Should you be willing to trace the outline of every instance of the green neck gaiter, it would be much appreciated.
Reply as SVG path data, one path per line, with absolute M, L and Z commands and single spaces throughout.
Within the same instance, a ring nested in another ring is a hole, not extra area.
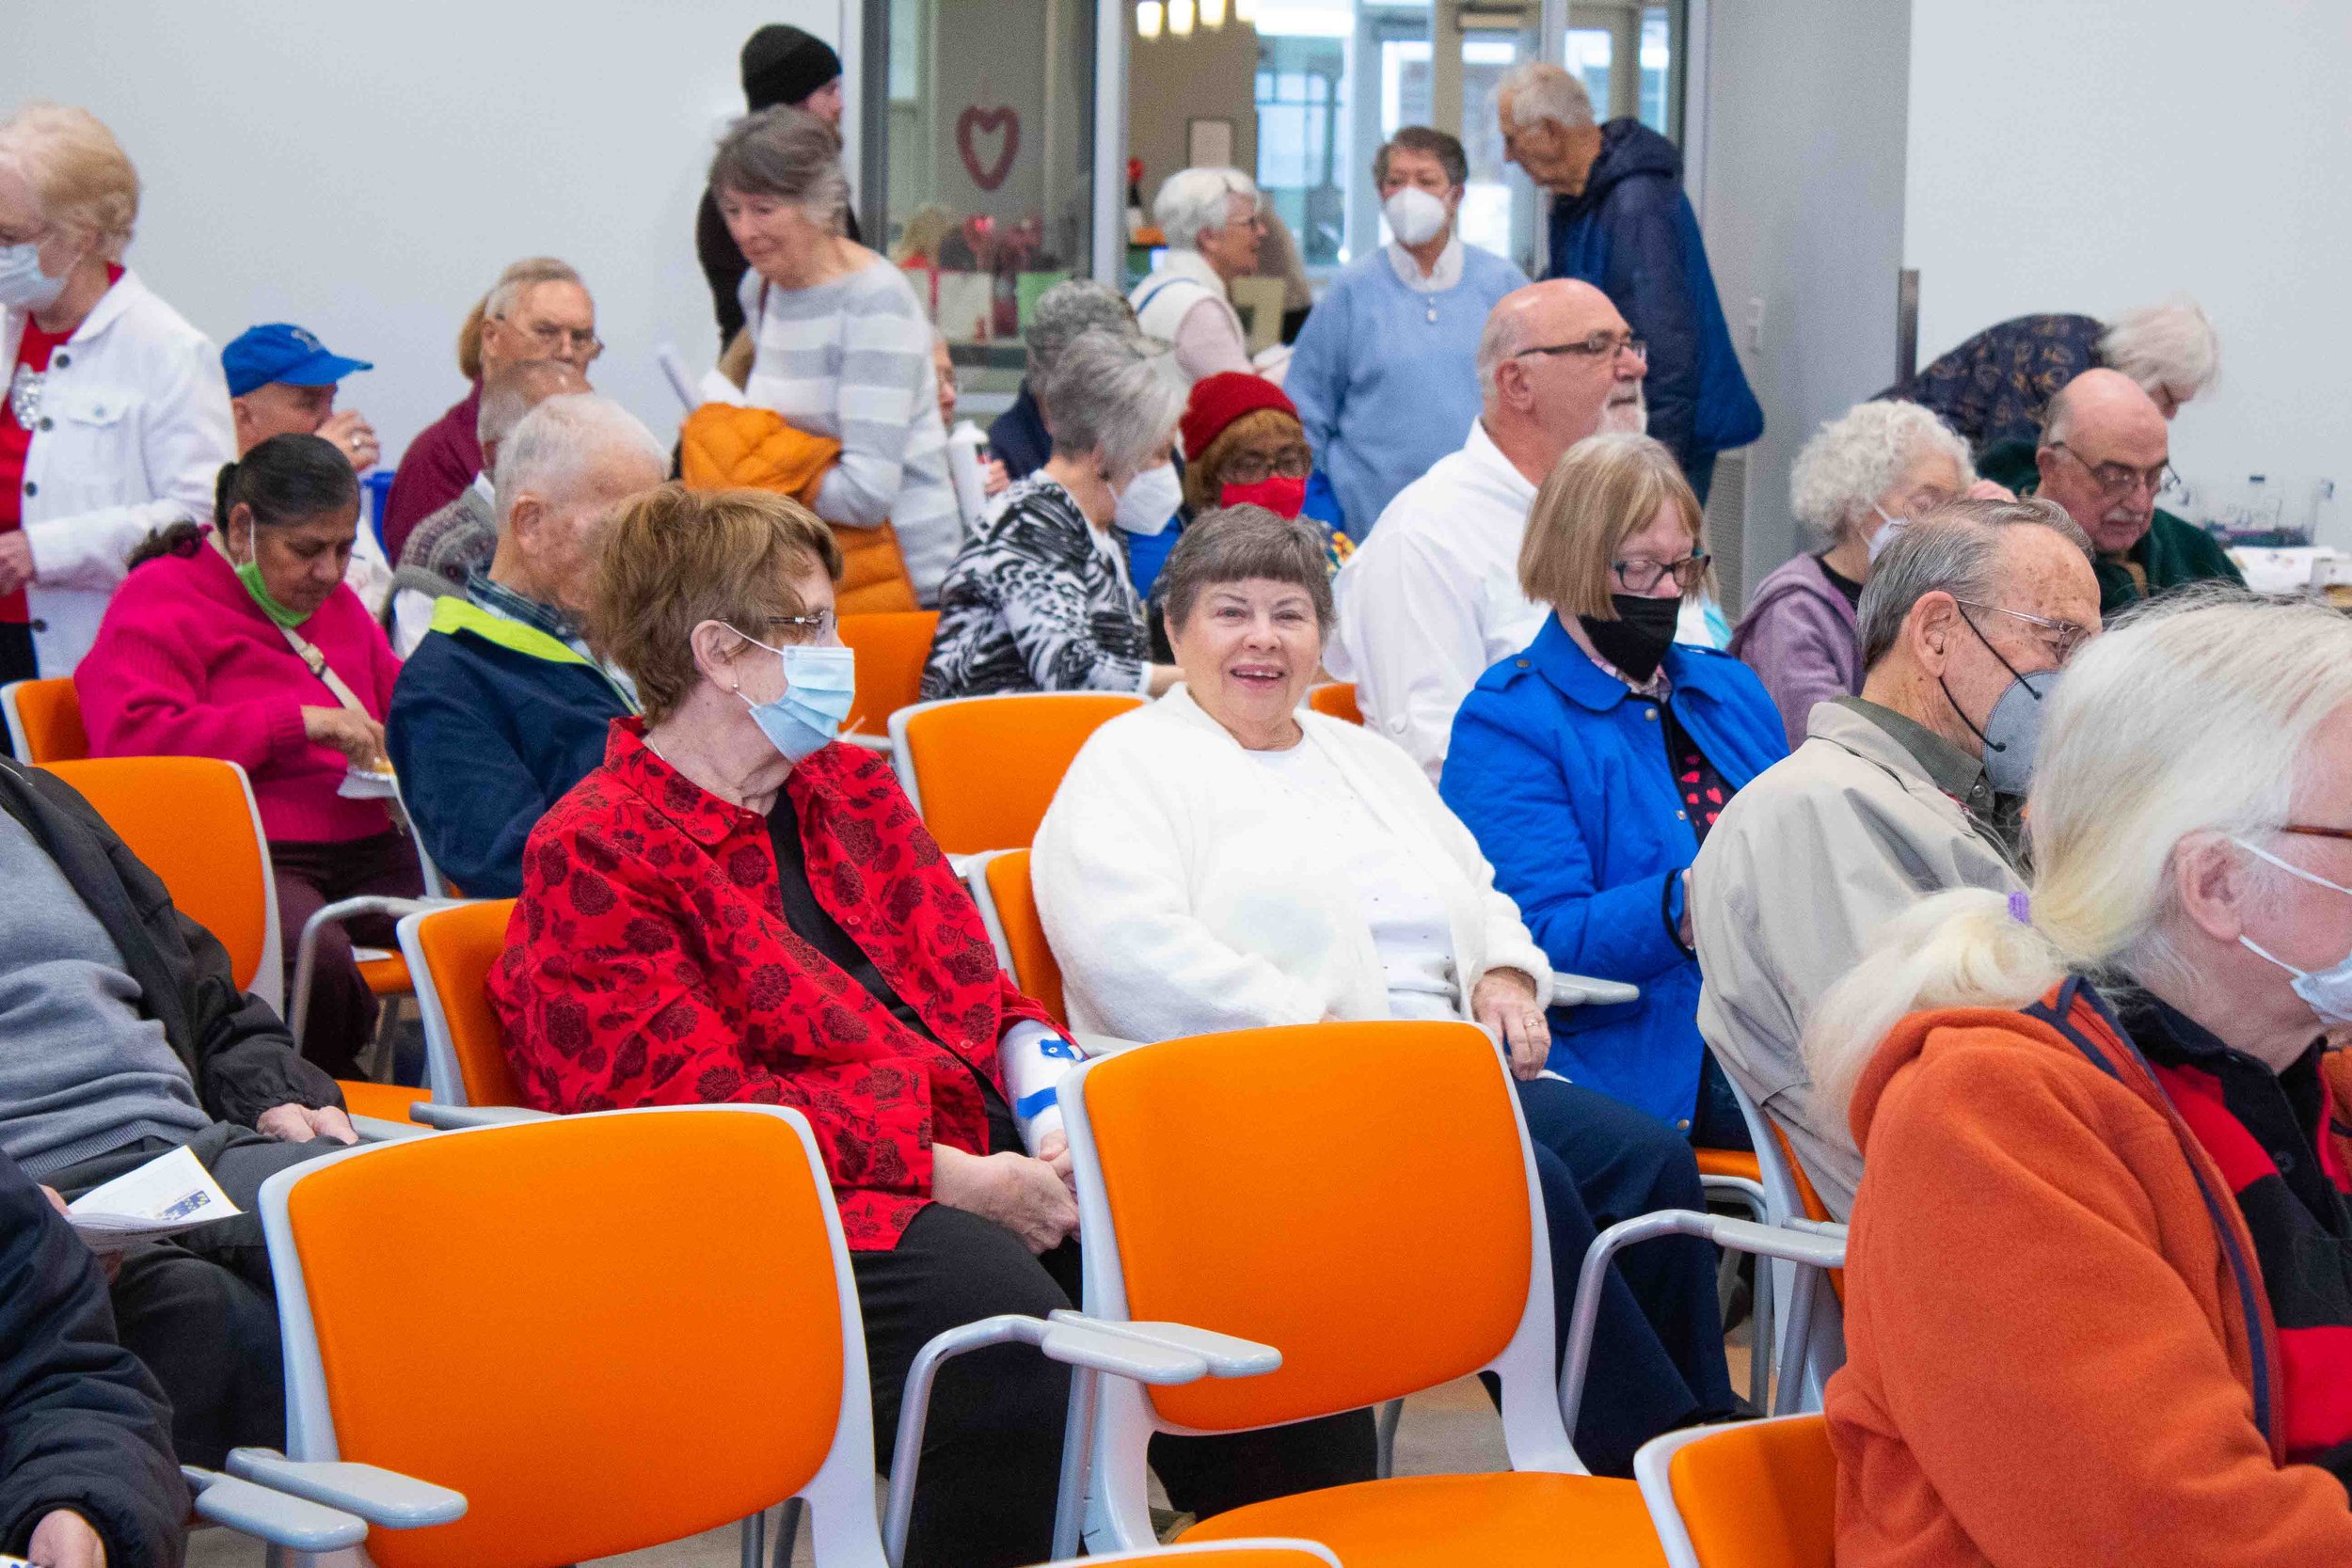
M 215 546 L 232 566 L 232 571 L 257 607 L 270 619 L 283 629 L 295 629 L 309 618 L 308 614 L 291 610 L 273 595 L 267 587 L 256 559 L 239 564 L 230 556 L 224 540 L 216 531 L 213 536 Z

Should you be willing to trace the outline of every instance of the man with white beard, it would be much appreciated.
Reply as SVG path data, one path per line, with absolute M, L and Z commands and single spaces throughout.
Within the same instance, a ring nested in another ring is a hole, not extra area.
M 1487 317 L 1476 356 L 1483 409 L 1465 444 L 1395 496 L 1367 541 L 1334 579 L 1339 628 L 1325 656 L 1332 673 L 1354 682 L 1366 724 L 1398 743 L 1436 780 L 1442 768 L 1455 709 L 1486 668 L 1532 641 L 1547 612 L 1519 591 L 1518 562 L 1527 515 L 1546 477 L 1567 449 L 1597 432 L 1644 432 L 1645 348 L 1605 294 L 1587 283 L 1561 278 L 1521 288 L 1505 296 Z

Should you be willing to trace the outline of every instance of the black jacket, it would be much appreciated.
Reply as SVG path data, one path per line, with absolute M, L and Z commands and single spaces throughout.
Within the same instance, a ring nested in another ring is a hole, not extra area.
M 237 990 L 227 953 L 209 932 L 176 910 L 166 888 L 78 793 L 48 772 L 0 759 L 0 806 L 40 843 L 72 888 L 111 936 L 140 990 L 142 1013 L 161 1022 L 175 1052 L 187 1067 L 204 1110 L 220 1120 L 250 1127 L 261 1114 L 276 1105 L 341 1106 L 342 1098 L 331 1076 L 297 1054 L 284 1023 L 263 1001 Z
M 0 1551 L 22 1556 L 41 1518 L 62 1508 L 82 1514 L 104 1540 L 108 1562 L 119 1568 L 179 1568 L 190 1499 L 172 1454 L 165 1397 L 145 1367 L 117 1342 L 105 1283 L 89 1251 L 13 1163 L 0 1156 Z

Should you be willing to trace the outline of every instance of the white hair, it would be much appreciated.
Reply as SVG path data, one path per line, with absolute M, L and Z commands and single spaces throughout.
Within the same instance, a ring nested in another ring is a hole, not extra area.
M 1193 249 L 1201 231 L 1224 229 L 1228 222 L 1228 197 L 1240 196 L 1248 198 L 1254 207 L 1261 194 L 1249 176 L 1232 167 L 1192 167 L 1170 174 L 1158 190 L 1153 204 L 1153 218 L 1172 249 Z
M 531 410 L 500 447 L 492 484 L 502 524 L 518 497 L 528 492 L 546 499 L 564 499 L 595 463 L 620 451 L 634 451 L 666 473 L 669 456 L 644 424 L 615 401 L 592 393 L 573 393 L 548 398 Z
M 1168 345 L 1159 340 L 1096 327 L 1081 333 L 1062 349 L 1044 386 L 1038 389 L 1057 455 L 1094 454 L 1113 483 L 1123 484 L 1144 468 L 1175 431 L 1185 410 L 1187 388 Z
M 1528 61 L 1513 69 L 1502 77 L 1497 87 L 1498 98 L 1507 96 L 1511 101 L 1513 126 L 1524 128 L 1546 119 L 1572 131 L 1593 125 L 1597 119 L 1587 89 L 1580 79 L 1558 65 L 1541 61 Z
M 1814 1083 L 1837 1116 L 1886 1035 L 1907 1013 L 1951 1006 L 2022 1007 L 2073 972 L 2101 979 L 2180 983 L 2184 962 L 2170 936 L 2180 916 L 2173 876 L 2173 851 L 2190 834 L 2254 835 L 2283 825 L 2313 731 L 2352 701 L 2352 620 L 2315 603 L 2260 600 L 2233 586 L 2180 592 L 2144 607 L 2077 654 L 2054 690 L 2039 744 L 2027 811 L 2036 873 L 2026 922 L 2014 918 L 2004 895 L 1979 889 L 1949 892 L 1923 900 L 1880 928 L 1855 969 L 1827 993 L 1806 1027 L 1803 1050 Z
M 580 274 L 569 264 L 551 257 L 534 257 L 516 261 L 508 266 L 485 296 L 482 309 L 485 319 L 504 320 L 511 315 L 527 290 L 542 283 L 564 282 L 585 287 Z
M 1953 459 L 1964 488 L 1973 476 L 1967 444 L 1931 409 L 1910 402 L 1872 401 L 1857 404 L 1842 416 L 1823 423 L 1796 456 L 1790 478 L 1791 504 L 1795 516 L 1827 544 L 1864 526 L 1875 503 L 1920 459 L 1939 451 Z
M 1508 294 L 1491 309 L 1483 328 L 1475 353 L 1475 371 L 1484 404 L 1491 404 L 1496 394 L 1496 375 L 1502 366 L 1528 347 L 1528 319 L 1531 313 L 1524 301 L 1515 304 Z
M 2218 339 L 2207 316 L 2193 298 L 2178 293 L 2166 301 L 2122 313 L 2110 322 L 2097 343 L 2102 362 L 2130 378 L 2153 398 L 2164 398 L 2167 388 L 2182 404 L 2212 387 L 2219 372 Z

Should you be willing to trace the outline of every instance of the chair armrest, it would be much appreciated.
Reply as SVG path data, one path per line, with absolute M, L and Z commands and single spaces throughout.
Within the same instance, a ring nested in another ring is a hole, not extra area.
M 1206 1374 L 1219 1378 L 1256 1375 L 1279 1369 L 1282 1354 L 1276 1347 L 1182 1323 L 1169 1322 L 1111 1322 L 1091 1318 L 1081 1312 L 1063 1307 L 1049 1315 L 1057 1323 L 1083 1323 L 1130 1338 L 1141 1338 L 1197 1355 L 1206 1364 Z
M 414 1120 L 430 1129 L 448 1130 L 511 1125 L 530 1121 L 555 1119 L 552 1114 L 526 1107 L 450 1105 L 424 1101 L 412 1105 L 410 1115 Z
M 1627 983 L 1574 974 L 1555 973 L 1552 978 L 1550 1000 L 1553 1006 L 1574 1006 L 1587 1005 L 1615 1005 L 1638 1001 L 1642 994 L 1639 987 Z
M 394 1141 L 428 1135 L 428 1128 L 415 1123 L 397 1122 L 383 1118 L 357 1116 L 352 1116 L 350 1119 L 361 1141 L 371 1143 Z
M 844 732 L 836 736 L 839 741 L 887 756 L 891 754 L 892 748 L 888 737 L 868 735 L 859 732 Z
M 227 1461 L 233 1476 L 333 1509 L 341 1509 L 378 1527 L 406 1528 L 447 1524 L 464 1516 L 469 1503 L 464 1494 L 374 1465 L 346 1462 L 300 1462 L 265 1449 L 241 1448 L 230 1450 Z
M 1591 1245 L 1581 1265 L 1561 1377 L 1561 1402 L 1564 1424 L 1572 1434 L 1576 1427 L 1607 1268 L 1617 1251 L 1642 1241 L 1674 1235 L 1700 1237 L 1724 1248 L 1765 1256 L 1820 1270 L 1843 1268 L 1846 1249 L 1843 1233 L 1826 1236 L 1817 1228 L 1802 1229 L 1681 1210 L 1664 1210 L 1643 1214 L 1610 1227 Z
M 217 1472 L 191 1465 L 182 1465 L 182 1473 L 191 1491 L 195 1517 L 230 1528 L 259 1541 L 304 1553 L 326 1553 L 358 1545 L 368 1535 L 368 1523 L 356 1515 Z

